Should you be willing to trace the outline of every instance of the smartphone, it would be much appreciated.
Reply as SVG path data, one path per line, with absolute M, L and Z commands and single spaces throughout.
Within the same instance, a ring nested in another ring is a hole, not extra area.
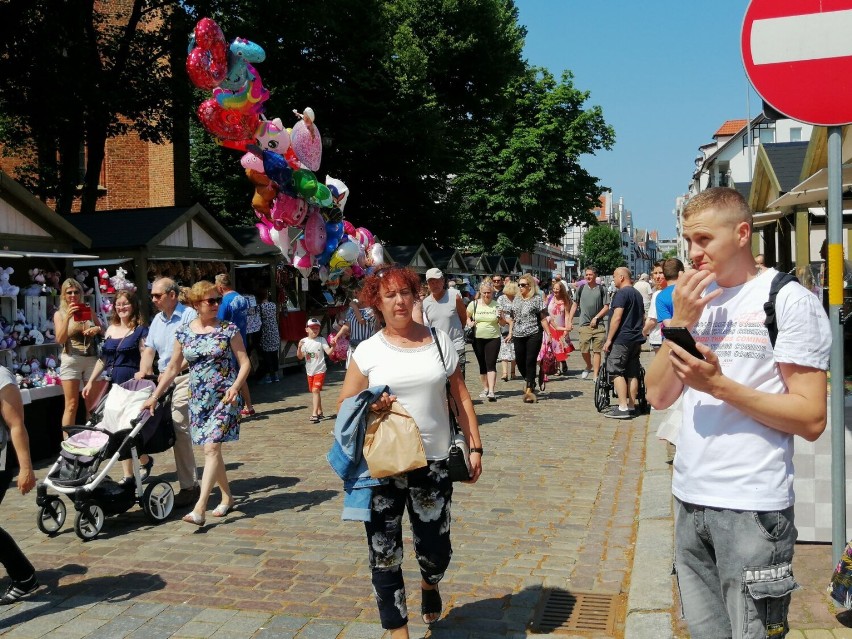
M 690 331 L 684 327 L 676 327 L 662 326 L 662 334 L 664 338 L 676 344 L 681 347 L 694 357 L 704 360 L 704 356 L 697 349 L 695 340 Z
M 90 321 L 92 318 L 92 309 L 87 305 L 81 305 L 76 311 L 73 315 L 74 321 L 79 322 Z

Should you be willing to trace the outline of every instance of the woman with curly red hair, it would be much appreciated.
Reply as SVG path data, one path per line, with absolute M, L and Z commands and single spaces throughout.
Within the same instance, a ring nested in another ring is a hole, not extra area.
M 373 584 L 383 628 L 390 630 L 393 639 L 408 638 L 406 599 L 402 570 L 402 515 L 407 508 L 412 527 L 416 557 L 420 566 L 422 595 L 421 614 L 426 624 L 438 621 L 443 607 L 438 585 L 448 567 L 452 552 L 450 540 L 450 510 L 453 488 L 447 469 L 447 454 L 450 442 L 449 410 L 445 388 L 449 377 L 451 393 L 459 410 L 458 420 L 470 447 L 471 484 L 481 475 L 482 444 L 473 405 L 458 366 L 458 356 L 449 335 L 437 328 L 434 332 L 412 319 L 412 309 L 421 287 L 419 276 L 409 269 L 391 265 L 366 278 L 360 296 L 382 320 L 383 329 L 360 344 L 354 352 L 341 390 L 340 403 L 370 387 L 387 385 L 390 389 L 370 408 L 376 412 L 388 408 L 395 399 L 407 410 L 419 428 L 428 466 L 391 477 L 389 481 L 372 489 L 370 521 L 365 522 Z

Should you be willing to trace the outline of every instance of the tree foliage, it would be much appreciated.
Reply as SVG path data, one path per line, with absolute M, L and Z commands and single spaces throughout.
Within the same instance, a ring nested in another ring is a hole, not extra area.
M 619 231 L 607 225 L 598 225 L 588 229 L 583 238 L 583 258 L 586 266 L 594 266 L 601 275 L 611 274 L 617 268 L 626 264 L 621 249 L 621 237 Z
M 140 0 L 121 2 L 57 2 L 49 0 L 10 0 L 0 4 L 0 78 L 0 111 L 3 115 L 0 136 L 5 152 L 24 159 L 18 177 L 42 199 L 55 198 L 59 212 L 68 213 L 78 184 L 82 184 L 82 210 L 94 210 L 106 140 L 131 131 L 147 141 L 161 142 L 170 138 L 171 123 L 168 55 L 171 51 L 168 27 L 179 11 L 179 2 Z M 85 148 L 85 170 L 81 175 L 81 151 Z
M 19 156 L 30 151 L 26 183 L 42 198 L 58 197 L 60 211 L 70 210 L 82 145 L 88 150 L 83 207 L 93 207 L 104 144 L 110 136 L 133 130 L 148 140 L 189 140 L 193 196 L 226 223 L 252 223 L 251 186 L 239 165 L 239 153 L 219 147 L 195 121 L 194 108 L 204 98 L 192 90 L 183 68 L 187 38 L 197 19 L 209 15 L 221 25 L 228 39 L 242 36 L 263 45 L 268 58 L 257 66 L 270 95 L 265 116 L 293 124 L 292 109 L 314 108 L 324 144 L 321 180 L 327 174 L 345 180 L 351 191 L 345 215 L 355 224 L 368 227 L 389 243 L 427 242 L 485 250 L 518 252 L 532 248 L 536 241 L 557 241 L 567 223 L 588 223 L 603 186 L 581 166 L 581 156 L 611 147 L 615 138 L 599 107 L 586 107 L 589 94 L 576 88 L 568 71 L 558 80 L 544 70 L 530 67 L 522 56 L 525 34 L 512 0 L 324 0 L 321 12 L 294 0 L 256 0 L 237 9 L 231 0 L 122 0 L 55 3 L 50 0 L 12 0 L 0 5 L 0 74 L 11 80 L 0 87 L 0 143 Z M 61 6 L 62 15 L 48 15 L 53 6 Z

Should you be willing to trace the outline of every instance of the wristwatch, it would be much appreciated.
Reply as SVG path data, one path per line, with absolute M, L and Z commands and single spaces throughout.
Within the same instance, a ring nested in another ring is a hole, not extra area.
M 478 453 L 483 456 L 484 451 L 482 447 L 477 448 L 472 446 L 469 450 L 470 453 Z

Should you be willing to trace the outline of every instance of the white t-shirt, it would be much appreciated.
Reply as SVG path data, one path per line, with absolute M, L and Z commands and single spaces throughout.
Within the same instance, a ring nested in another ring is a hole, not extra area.
M 640 292 L 642 296 L 645 313 L 648 313 L 649 307 L 652 297 L 652 287 L 650 283 L 644 280 L 638 280 L 633 285 L 634 289 Z
M 649 334 L 649 344 L 655 346 L 660 346 L 662 343 L 662 335 L 661 331 L 662 327 L 661 323 L 657 322 Z M 656 305 L 657 297 L 661 290 L 657 290 L 652 294 L 650 305 L 647 310 L 647 318 L 657 320 L 657 314 Z
M 435 329 L 444 358 L 446 369 L 441 366 L 441 358 L 434 342 L 415 348 L 405 349 L 390 344 L 381 331 L 359 345 L 352 355 L 352 359 L 364 375 L 368 377 L 370 387 L 386 385 L 412 417 L 419 428 L 427 460 L 446 459 L 450 441 L 450 427 L 445 386 L 447 377 L 455 371 L 458 365 L 458 357 L 453 343 L 445 332 Z
M 312 376 L 317 374 L 326 372 L 327 368 L 325 357 L 325 352 L 329 347 L 325 337 L 319 336 L 315 338 L 306 337 L 302 339 L 301 348 L 305 358 L 307 375 Z
M 672 493 L 683 501 L 711 507 L 761 511 L 785 509 L 793 504 L 793 436 L 764 425 L 707 394 L 685 387 L 682 404 L 683 418 L 674 465 Z M 719 359 L 723 375 L 762 392 L 781 394 L 787 392 L 777 363 L 790 363 L 822 370 L 827 370 L 831 343 L 829 321 L 816 296 L 797 283 L 790 283 L 781 289 L 776 299 L 778 337 L 773 351 L 766 326 L 763 305 L 768 299 L 771 282 L 777 271 L 768 268 L 764 273 L 740 286 L 725 289 L 722 295 L 708 303 L 693 331 L 695 338 L 713 349 Z M 708 293 L 718 288 L 711 283 Z
M 457 300 L 461 294 L 456 288 L 447 288 L 443 296 L 437 300 L 430 294 L 423 300 L 422 305 L 425 324 L 447 333 L 454 344 L 455 349 L 463 352 L 465 347 L 463 327 L 457 311 Z

